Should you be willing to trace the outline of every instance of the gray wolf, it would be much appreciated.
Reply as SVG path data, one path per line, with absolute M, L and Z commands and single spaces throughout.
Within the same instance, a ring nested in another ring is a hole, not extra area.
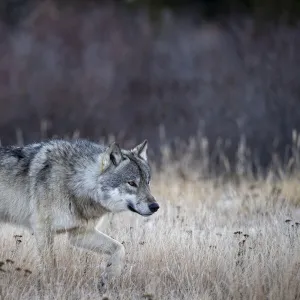
M 151 194 L 149 184 L 151 177 L 151 171 L 148 161 L 147 152 L 148 144 L 147 140 L 130 150 L 121 149 L 116 142 L 106 146 L 82 139 L 73 141 L 59 140 L 54 140 L 26 145 L 22 147 L 10 146 L 0 148 L 0 221 L 26 227 L 35 235 L 42 267 L 46 268 L 55 263 L 53 248 L 54 235 L 61 233 L 67 233 L 69 242 L 74 246 L 110 255 L 106 268 L 100 277 L 100 284 L 104 285 L 113 278 L 121 274 L 125 252 L 122 244 L 101 232 L 98 226 L 105 214 L 126 211 L 130 211 L 143 216 L 150 216 L 159 209 L 159 205 Z

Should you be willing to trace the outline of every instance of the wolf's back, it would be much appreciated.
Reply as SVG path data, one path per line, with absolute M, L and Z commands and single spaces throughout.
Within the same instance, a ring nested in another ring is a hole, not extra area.
M 41 144 L 32 146 L 22 147 L 13 147 L 15 146 L 7 147 L 0 147 L 0 182 L 7 182 L 12 185 L 17 182 L 22 181 L 26 181 L 30 168 L 30 166 L 35 156 L 38 152 L 42 146 Z
M 30 166 L 34 157 L 38 152 L 42 145 L 29 147 L 0 147 L 0 221 L 18 223 L 26 226 L 29 221 L 30 213 L 30 208 L 29 185 L 30 179 L 28 175 L 29 174 Z

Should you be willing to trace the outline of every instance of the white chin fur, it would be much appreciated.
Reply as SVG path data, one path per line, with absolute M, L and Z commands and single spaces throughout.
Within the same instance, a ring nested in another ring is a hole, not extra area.
M 146 209 L 142 209 L 142 207 L 138 207 L 137 205 L 137 207 L 133 205 L 131 205 L 127 208 L 131 211 L 139 214 L 143 216 L 148 216 L 152 215 L 152 212 L 148 209 L 148 205 L 147 207 L 144 208 Z

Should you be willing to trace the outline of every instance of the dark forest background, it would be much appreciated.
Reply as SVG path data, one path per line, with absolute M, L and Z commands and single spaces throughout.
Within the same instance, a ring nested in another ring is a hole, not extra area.
M 236 152 L 241 140 L 246 142 L 259 164 L 266 165 L 271 161 L 272 153 L 277 152 L 285 159 L 291 154 L 292 132 L 300 130 L 300 26 L 299 22 L 300 0 L 238 0 L 190 1 L 177 0 L 85 1 L 76 0 L 70 1 L 2 0 L 0 6 L 0 136 L 2 144 L 10 144 L 21 140 L 25 143 L 53 136 L 61 137 L 75 133 L 82 137 L 97 140 L 115 135 L 123 146 L 147 138 L 151 144 L 152 155 L 159 155 L 161 142 L 173 144 L 176 153 L 178 141 L 186 143 L 192 138 L 208 137 L 211 154 L 216 147 L 222 147 L 231 162 L 236 156 Z

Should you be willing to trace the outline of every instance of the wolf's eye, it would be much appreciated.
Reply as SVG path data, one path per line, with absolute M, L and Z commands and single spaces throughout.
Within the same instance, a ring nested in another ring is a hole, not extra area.
M 129 181 L 128 184 L 133 187 L 137 187 L 137 184 L 133 181 Z

